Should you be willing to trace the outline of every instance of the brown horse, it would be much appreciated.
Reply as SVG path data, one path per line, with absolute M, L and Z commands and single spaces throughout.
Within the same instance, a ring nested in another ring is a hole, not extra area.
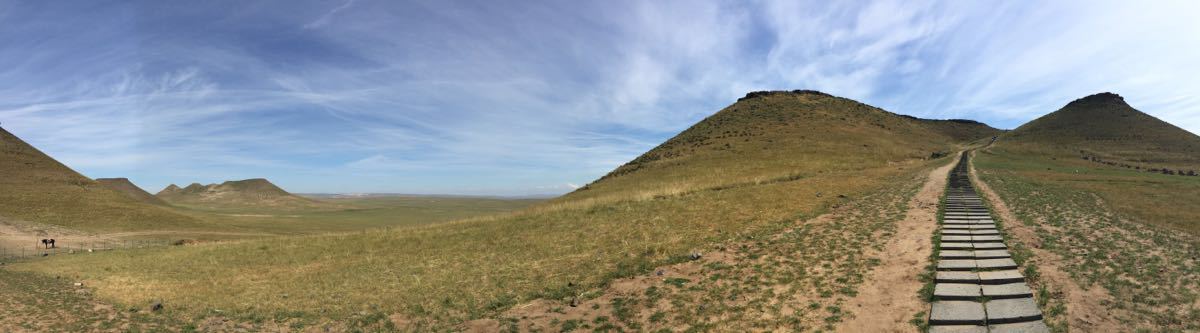
M 55 239 L 50 239 L 48 240 L 50 248 L 56 248 L 55 243 Z
M 42 243 L 44 248 L 48 249 L 49 247 L 49 240 L 47 239 L 41 239 L 41 243 Z

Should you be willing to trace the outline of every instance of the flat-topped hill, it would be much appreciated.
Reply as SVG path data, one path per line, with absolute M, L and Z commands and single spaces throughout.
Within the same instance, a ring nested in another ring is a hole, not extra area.
M 168 186 L 154 196 L 170 203 L 211 208 L 319 208 L 325 204 L 311 199 L 293 195 L 263 178 L 250 179 L 224 182 L 220 184 L 214 184 L 202 185 L 198 183 L 194 183 L 182 188 L 174 184 Z
M 0 176 L 0 216 L 12 219 L 63 226 L 85 230 L 120 230 L 151 229 L 192 225 L 198 221 L 191 217 L 176 213 L 166 208 L 141 202 L 90 179 L 69 168 L 0 127 Z

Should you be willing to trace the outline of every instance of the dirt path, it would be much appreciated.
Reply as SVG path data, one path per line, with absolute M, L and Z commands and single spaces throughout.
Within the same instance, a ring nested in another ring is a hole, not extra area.
M 908 322 L 914 314 L 924 310 L 927 306 L 916 296 L 923 285 L 917 278 L 927 264 L 932 251 L 931 237 L 937 227 L 938 204 L 945 189 L 948 174 L 957 162 L 957 158 L 948 164 L 931 171 L 923 186 L 909 203 L 906 217 L 897 224 L 897 233 L 877 256 L 882 262 L 866 279 L 858 295 L 847 302 L 847 307 L 858 315 L 838 327 L 837 332 L 914 332 L 918 329 Z
M 970 175 L 980 194 L 984 196 L 991 204 L 994 212 L 999 215 L 1004 223 L 1000 226 L 1019 243 L 1026 245 L 1034 254 L 1025 265 L 1035 265 L 1040 272 L 1041 280 L 1030 283 L 1030 287 L 1035 289 L 1043 285 L 1048 285 L 1060 291 L 1065 302 L 1068 327 L 1083 332 L 1111 332 L 1124 331 L 1127 327 L 1116 321 L 1114 314 L 1105 304 L 1114 300 L 1103 287 L 1097 286 L 1087 289 L 1081 288 L 1063 269 L 1059 263 L 1063 261 L 1059 255 L 1041 248 L 1041 242 L 1034 229 L 1021 222 L 1003 200 L 979 176 L 972 162 Z

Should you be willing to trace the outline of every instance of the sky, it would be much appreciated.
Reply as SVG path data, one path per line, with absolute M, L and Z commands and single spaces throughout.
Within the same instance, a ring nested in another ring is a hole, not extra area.
M 295 193 L 409 193 L 518 196 L 563 193 L 594 180 L 753 90 L 815 89 L 915 117 L 975 119 L 1000 128 L 1013 128 L 1086 95 L 1108 91 L 1119 93 L 1135 108 L 1200 134 L 1200 1 L 508 1 L 0 1 L 0 126 L 90 178 L 127 177 L 153 193 L 168 185 L 263 177 Z

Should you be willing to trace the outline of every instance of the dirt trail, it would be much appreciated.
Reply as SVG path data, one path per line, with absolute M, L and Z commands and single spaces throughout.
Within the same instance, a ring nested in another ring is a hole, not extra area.
M 932 251 L 931 237 L 937 227 L 938 206 L 950 171 L 958 161 L 957 157 L 946 165 L 931 171 L 923 186 L 909 203 L 906 217 L 897 224 L 897 233 L 887 244 L 883 251 L 875 256 L 881 259 L 881 263 L 865 280 L 858 295 L 847 302 L 847 308 L 858 315 L 838 326 L 837 332 L 916 332 L 917 328 L 908 322 L 914 314 L 925 310 L 926 306 L 917 295 L 923 284 L 917 279 L 927 264 Z
M 1000 226 L 1018 242 L 1026 245 L 1034 253 L 1026 265 L 1035 265 L 1040 272 L 1041 280 L 1036 283 L 1031 283 L 1030 287 L 1036 289 L 1039 285 L 1046 284 L 1055 289 L 1060 290 L 1065 300 L 1068 328 L 1084 332 L 1111 332 L 1124 331 L 1127 327 L 1116 321 L 1111 309 L 1103 304 L 1111 303 L 1113 299 L 1104 288 L 1097 286 L 1087 289 L 1081 288 L 1059 264 L 1062 260 L 1058 254 L 1042 249 L 1040 240 L 1033 228 L 1022 223 L 996 192 L 978 177 L 977 171 L 972 163 L 970 167 L 970 176 L 978 191 L 990 202 L 995 213 L 999 215 L 1004 223 Z

